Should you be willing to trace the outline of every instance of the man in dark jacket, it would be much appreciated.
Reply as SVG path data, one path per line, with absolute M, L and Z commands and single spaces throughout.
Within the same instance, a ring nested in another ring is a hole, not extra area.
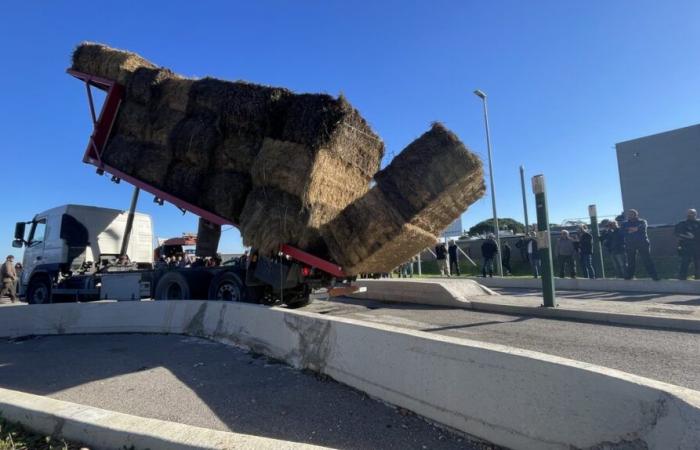
M 0 293 L 0 297 L 7 295 L 10 297 L 12 303 L 17 302 L 16 287 L 17 274 L 15 270 L 14 259 L 14 255 L 8 255 L 5 262 L 1 268 L 2 286 L 2 290 Z
M 617 221 L 609 221 L 607 224 L 607 229 L 601 234 L 601 241 L 603 246 L 610 256 L 617 278 L 625 278 L 627 275 L 626 252 L 625 243 L 625 236 Z
M 449 259 L 450 273 L 452 274 L 456 274 L 457 276 L 461 275 L 459 264 L 459 250 L 454 240 L 450 240 L 448 248 Z
M 659 280 L 655 267 L 650 255 L 650 243 L 647 233 L 647 224 L 646 220 L 640 218 L 638 213 L 635 209 L 630 209 L 627 214 L 627 220 L 623 223 L 622 228 L 625 238 L 625 242 L 627 254 L 627 261 L 628 267 L 626 279 L 631 279 L 635 276 L 636 266 L 636 255 L 639 255 L 650 277 L 654 280 Z
M 503 273 L 508 275 L 512 274 L 512 269 L 510 264 L 511 254 L 511 248 L 508 243 L 504 241 L 501 246 L 502 260 L 501 258 L 502 266 L 506 272 Z
M 541 268 L 541 260 L 540 258 L 537 240 L 535 236 L 535 232 L 531 232 L 525 242 L 526 242 L 525 246 L 530 264 L 532 269 L 533 277 L 537 279 L 540 274 Z
M 694 208 L 687 211 L 687 219 L 677 224 L 673 233 L 678 237 L 678 248 L 681 259 L 679 273 L 679 279 L 683 280 L 687 279 L 690 263 L 694 263 L 695 280 L 700 280 L 700 221 L 697 217 L 697 212 Z
M 493 273 L 494 259 L 498 252 L 498 247 L 496 242 L 493 236 L 489 234 L 489 236 L 482 244 L 481 248 L 483 260 L 482 277 L 486 277 L 488 271 L 489 277 L 493 277 Z
M 448 252 L 445 243 L 438 241 L 435 248 L 436 259 L 437 261 L 438 267 L 442 276 L 450 276 L 450 270 L 449 265 L 447 260 Z
M 579 228 L 579 254 L 582 272 L 584 276 L 590 279 L 595 279 L 595 273 L 592 260 L 593 247 L 592 242 L 592 236 L 588 231 L 586 225 L 581 225 Z

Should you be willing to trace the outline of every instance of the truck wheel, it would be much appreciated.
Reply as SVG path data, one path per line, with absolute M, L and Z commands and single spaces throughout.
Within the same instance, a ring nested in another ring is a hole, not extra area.
M 156 300 L 181 300 L 190 299 L 190 289 L 186 279 L 183 275 L 177 272 L 168 272 L 161 277 L 157 283 L 154 295 Z
M 27 290 L 26 299 L 28 304 L 42 304 L 51 303 L 51 289 L 50 280 L 43 276 L 39 276 L 31 280 Z
M 238 276 L 231 272 L 223 272 L 213 278 L 209 287 L 208 297 L 210 300 L 231 301 L 237 302 L 243 300 L 243 286 Z

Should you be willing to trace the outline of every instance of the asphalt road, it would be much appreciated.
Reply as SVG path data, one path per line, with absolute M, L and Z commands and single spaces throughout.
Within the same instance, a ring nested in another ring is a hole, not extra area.
M 469 310 L 386 303 L 342 298 L 327 302 L 314 302 L 303 309 L 307 311 L 385 324 L 434 333 L 517 347 L 595 364 L 694 389 L 700 390 L 700 334 L 597 324 L 478 312 Z
M 403 410 L 390 407 L 346 386 L 231 347 L 201 339 L 171 335 L 133 335 L 83 335 L 40 337 L 26 340 L 0 340 L 0 386 L 111 410 L 209 428 L 345 449 L 490 449 L 496 447 L 442 430 Z

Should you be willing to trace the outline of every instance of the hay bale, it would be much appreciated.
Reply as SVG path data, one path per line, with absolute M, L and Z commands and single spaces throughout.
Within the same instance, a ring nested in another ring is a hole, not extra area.
M 258 153 L 262 144 L 262 138 L 254 135 L 249 135 L 234 133 L 227 136 L 213 151 L 213 164 L 216 169 L 239 172 L 249 172 Z
M 286 244 L 296 245 L 304 230 L 307 221 L 306 214 L 298 198 L 287 193 L 276 189 L 254 188 L 247 197 L 240 219 L 240 229 L 244 245 L 255 247 L 264 254 L 272 254 L 277 252 L 281 244 Z
M 251 183 L 250 176 L 246 173 L 227 171 L 222 171 L 206 176 L 203 182 L 198 204 L 202 207 L 232 221 L 236 224 L 240 222 L 240 216 L 244 206 L 247 197 L 251 189 Z
M 165 189 L 170 193 L 193 204 L 198 204 L 203 180 L 203 170 L 199 167 L 193 166 L 188 162 L 175 160 L 168 170 L 165 185 Z
M 275 103 L 291 94 L 287 89 L 264 86 L 240 81 L 236 82 L 227 81 L 210 78 L 205 78 L 192 83 L 189 93 L 188 113 L 193 115 L 208 114 L 215 114 L 220 122 L 220 126 L 228 131 L 250 133 L 262 136 L 268 133 L 268 129 L 271 125 L 271 111 Z
M 134 138 L 126 135 L 117 135 L 109 141 L 102 153 L 101 157 L 104 163 L 121 171 L 128 174 L 133 174 L 139 162 L 140 156 L 139 152 L 141 143 Z
M 186 113 L 189 102 L 190 89 L 196 80 L 187 79 L 172 73 L 170 77 L 157 84 L 154 90 L 154 98 L 162 105 L 182 113 Z
M 135 149 L 139 155 L 138 164 L 132 173 L 138 178 L 162 190 L 165 188 L 168 172 L 172 159 L 172 152 L 168 147 L 160 146 L 150 143 L 139 142 Z
M 293 195 L 300 199 L 304 198 L 309 176 L 314 162 L 311 150 L 304 146 L 296 143 L 265 138 L 259 151 L 250 169 L 253 182 L 255 186 L 272 187 Z
M 169 138 L 169 142 L 176 158 L 190 163 L 201 168 L 208 167 L 213 149 L 224 139 L 214 123 L 214 119 L 210 117 L 202 116 L 197 117 L 187 117 L 176 124 L 170 134 Z
M 347 101 L 344 97 L 335 98 L 324 94 L 302 94 L 284 98 L 285 111 L 284 125 L 278 138 L 279 140 L 296 142 L 315 150 L 323 148 L 329 151 L 349 165 L 360 169 L 367 178 L 371 177 L 379 168 L 384 150 L 384 144 L 360 115 Z
M 117 136 L 122 135 L 126 135 L 135 138 L 140 141 L 146 141 L 150 140 L 151 134 L 151 129 L 150 124 L 151 116 L 148 107 L 139 104 L 131 101 L 125 101 L 120 104 L 118 113 L 113 126 L 113 135 Z
M 158 86 L 173 76 L 172 72 L 166 69 L 153 68 L 149 67 L 138 67 L 132 74 L 126 87 L 126 95 L 129 101 L 135 101 L 141 104 L 146 105 L 154 101 L 159 91 Z
M 405 220 L 431 232 L 438 233 L 443 230 L 472 203 L 480 198 L 485 191 L 482 164 L 478 157 L 467 150 L 463 143 L 455 135 L 440 124 L 434 124 L 430 130 L 414 141 L 390 162 L 392 163 L 374 176 L 378 187 L 396 208 Z
M 72 68 L 78 71 L 114 80 L 124 85 L 128 84 L 134 72 L 143 67 L 148 68 L 155 69 L 156 66 L 135 53 L 114 49 L 104 45 L 90 42 L 83 42 L 75 50 L 72 56 Z

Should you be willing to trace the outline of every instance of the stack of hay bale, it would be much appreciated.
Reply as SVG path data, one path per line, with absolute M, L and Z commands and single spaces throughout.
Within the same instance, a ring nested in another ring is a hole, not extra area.
M 387 168 L 377 174 L 384 151 L 383 143 L 357 111 L 344 99 L 322 94 L 295 94 L 287 89 L 213 79 L 186 79 L 151 63 L 137 55 L 98 44 L 84 42 L 74 52 L 72 69 L 118 81 L 127 91 L 102 157 L 106 164 L 224 218 L 240 228 L 244 244 L 272 254 L 283 242 L 337 261 L 350 273 L 387 271 L 434 242 L 435 236 L 483 193 L 483 178 L 480 162 L 444 127 L 436 126 L 404 150 Z M 375 176 L 378 185 L 369 190 L 371 177 Z

